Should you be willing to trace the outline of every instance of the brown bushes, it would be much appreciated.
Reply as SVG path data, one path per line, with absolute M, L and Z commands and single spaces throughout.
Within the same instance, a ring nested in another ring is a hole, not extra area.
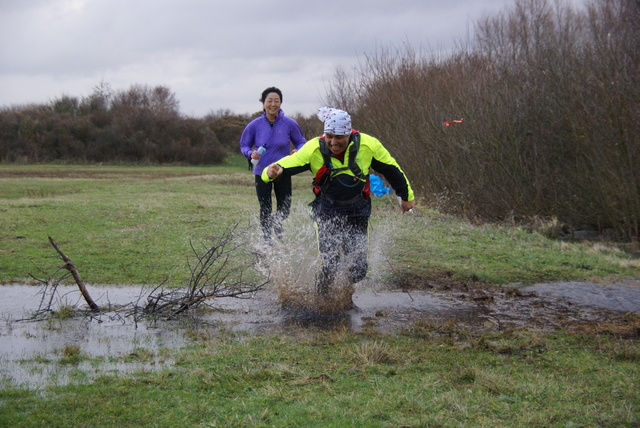
M 222 162 L 228 153 L 239 153 L 238 142 L 244 129 L 251 119 L 263 112 L 257 112 L 253 115 L 237 115 L 227 110 L 212 111 L 202 119 L 186 118 L 180 115 L 176 98 L 166 87 L 160 86 L 153 88 L 135 84 L 127 90 L 113 93 L 108 84 L 100 83 L 89 97 L 80 99 L 65 95 L 47 104 L 15 107 L 0 109 L 0 162 L 49 162 L 53 161 L 84 162 L 170 163 L 189 164 L 214 164 Z M 299 115 L 294 118 L 298 121 L 309 139 L 321 133 L 321 123 L 315 116 L 305 117 Z
M 111 93 L 108 85 L 102 84 L 95 88 L 93 95 L 82 99 L 66 96 L 56 99 L 48 104 L 9 108 L 0 111 L 0 160 L 4 162 L 43 162 L 56 161 L 85 162 L 128 162 L 202 164 L 214 164 L 222 162 L 227 152 L 206 120 L 180 117 L 176 98 L 167 88 L 160 86 L 152 88 L 135 84 L 126 91 Z
M 637 240 L 640 232 L 640 153 L 639 130 L 640 5 L 634 0 L 599 0 L 583 10 L 544 0 L 522 0 L 506 13 L 477 22 L 475 40 L 459 52 L 444 59 L 419 56 L 409 47 L 401 51 L 381 50 L 368 58 L 353 77 L 339 72 L 329 94 L 329 103 L 354 111 L 354 125 L 381 138 L 390 148 L 428 203 L 435 204 L 448 211 L 491 220 L 517 217 L 542 216 L 555 217 L 572 226 L 614 230 L 620 238 Z M 464 117 L 464 123 L 445 127 L 443 121 Z

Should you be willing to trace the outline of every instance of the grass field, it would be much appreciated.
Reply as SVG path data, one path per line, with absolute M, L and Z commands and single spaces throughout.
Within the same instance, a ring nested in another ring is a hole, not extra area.
M 246 169 L 243 159 L 233 158 L 229 165 L 216 167 L 154 167 L 35 165 L 30 166 L 0 165 L 0 283 L 28 281 L 30 275 L 47 277 L 59 263 L 59 258 L 48 242 L 48 236 L 53 238 L 84 274 L 86 282 L 101 284 L 124 284 L 157 283 L 174 276 L 178 282 L 192 243 L 200 243 L 236 222 L 256 225 L 257 203 L 253 187 L 253 177 Z M 394 239 L 386 244 L 386 253 L 392 259 L 396 275 L 408 275 L 434 279 L 452 277 L 478 280 L 490 284 L 638 276 L 639 261 L 618 246 L 599 243 L 572 243 L 551 240 L 520 227 L 471 224 L 418 206 L 415 215 L 399 216 L 392 198 L 375 198 L 371 232 L 372 236 L 382 229 Z M 294 177 L 294 200 L 299 203 L 311 201 L 309 173 Z
M 191 344 L 183 349 L 165 350 L 177 363 L 162 371 L 103 376 L 81 384 L 32 390 L 5 383 L 0 393 L 0 426 L 31 427 L 124 426 L 212 426 L 515 427 L 640 427 L 640 346 L 637 334 L 618 334 L 595 329 L 564 329 L 548 332 L 527 328 L 472 331 L 452 323 L 442 324 L 408 323 L 398 335 L 367 331 L 356 333 L 340 327 L 328 330 L 300 327 L 289 335 L 247 335 L 223 330 L 212 332 L 193 327 Z M 0 283 L 33 282 L 32 276 L 47 278 L 62 262 L 47 240 L 50 235 L 73 261 L 89 284 L 156 284 L 166 280 L 179 287 L 188 277 L 185 263 L 194 243 L 201 243 L 239 221 L 255 228 L 257 211 L 252 178 L 243 159 L 233 158 L 227 165 L 211 167 L 0 165 Z M 383 244 L 386 267 L 377 274 L 391 286 L 414 287 L 461 282 L 487 286 L 541 281 L 582 280 L 605 283 L 614 279 L 638 277 L 639 259 L 614 243 L 554 241 L 524 227 L 469 223 L 418 205 L 414 215 L 401 215 L 392 197 L 375 199 L 370 233 L 385 236 L 374 245 Z M 294 199 L 302 203 L 311 199 L 308 173 L 294 179 Z M 79 348 L 74 356 L 51 364 L 74 364 L 87 358 Z M 308 217 L 291 218 L 289 228 L 308 223 Z M 629 314 L 629 326 L 639 326 L 637 314 Z M 129 358 L 146 358 L 144 351 Z

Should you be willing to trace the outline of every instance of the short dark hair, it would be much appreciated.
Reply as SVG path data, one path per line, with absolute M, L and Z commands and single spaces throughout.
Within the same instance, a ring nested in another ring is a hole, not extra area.
M 269 87 L 264 90 L 261 95 L 260 102 L 263 103 L 268 95 L 268 94 L 272 93 L 276 93 L 278 94 L 280 98 L 280 102 L 282 102 L 283 98 L 281 90 L 276 87 Z

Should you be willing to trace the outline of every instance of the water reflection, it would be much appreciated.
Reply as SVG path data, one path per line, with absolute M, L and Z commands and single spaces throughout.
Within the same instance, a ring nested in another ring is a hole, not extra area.
M 38 308 L 40 302 L 39 287 L 20 285 L 0 286 L 0 375 L 6 381 L 31 387 L 46 384 L 63 384 L 114 372 L 125 373 L 140 370 L 156 370 L 174 363 L 162 350 L 179 348 L 188 344 L 193 324 L 179 321 L 137 321 L 108 313 L 62 320 L 26 321 Z M 381 292 L 377 293 L 365 290 L 357 291 L 353 298 L 357 308 L 347 312 L 326 315 L 281 310 L 276 293 L 267 290 L 244 299 L 217 299 L 214 309 L 199 314 L 199 329 L 226 330 L 251 333 L 268 333 L 295 334 L 293 328 L 317 328 L 324 329 L 345 328 L 356 331 L 373 326 L 371 320 L 376 320 L 375 327 L 384 332 L 399 328 L 409 321 L 412 313 L 426 311 L 443 316 L 468 316 L 476 310 L 474 305 L 456 303 L 424 293 Z M 103 287 L 91 286 L 90 290 L 98 306 L 124 305 L 137 301 L 143 291 L 138 287 Z M 71 286 L 59 286 L 58 295 L 63 297 L 55 305 L 69 305 L 80 308 L 85 306 L 77 289 Z M 65 349 L 77 349 L 81 358 L 74 364 L 63 364 Z
M 95 315 L 64 320 L 25 321 L 37 310 L 41 299 L 40 287 L 17 285 L 0 286 L 0 378 L 6 383 L 33 388 L 87 381 L 103 374 L 124 374 L 141 370 L 158 370 L 172 365 L 171 350 L 186 346 L 201 333 L 242 332 L 249 334 L 282 334 L 296 336 L 320 331 L 343 330 L 358 332 L 374 330 L 381 333 L 396 333 L 410 328 L 420 322 L 439 323 L 454 322 L 458 325 L 468 327 L 493 325 L 501 328 L 508 324 L 524 325 L 533 323 L 543 328 L 552 327 L 561 320 L 584 318 L 601 319 L 609 315 L 604 310 L 638 311 L 640 300 L 640 286 L 636 284 L 603 285 L 574 283 L 539 284 L 522 289 L 533 292 L 521 297 L 500 297 L 497 291 L 491 301 L 476 301 L 472 299 L 420 291 L 375 291 L 373 285 L 366 282 L 353 295 L 354 309 L 335 313 L 320 313 L 309 310 L 286 310 L 280 307 L 277 291 L 268 289 L 242 299 L 233 298 L 215 299 L 213 308 L 198 313 L 197 318 L 171 321 L 134 319 L 106 312 Z M 96 303 L 102 307 L 135 303 L 145 291 L 138 287 L 89 287 Z M 57 306 L 68 305 L 78 308 L 86 307 L 77 288 L 59 286 Z

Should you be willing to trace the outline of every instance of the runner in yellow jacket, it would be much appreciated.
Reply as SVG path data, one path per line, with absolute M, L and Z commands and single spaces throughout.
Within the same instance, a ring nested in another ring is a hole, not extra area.
M 318 243 L 323 267 L 316 277 L 316 286 L 319 294 L 327 294 L 340 266 L 340 249 L 342 249 L 348 268 L 350 282 L 355 283 L 365 278 L 368 269 L 367 256 L 367 235 L 368 223 L 371 212 L 371 204 L 368 177 L 371 169 L 383 175 L 400 198 L 403 212 L 409 211 L 415 204 L 413 191 L 405 174 L 395 160 L 378 139 L 351 129 L 351 117 L 346 111 L 324 107 L 319 110 L 318 117 L 324 121 L 324 134 L 309 141 L 295 153 L 279 160 L 263 170 L 262 181 L 270 182 L 282 174 L 292 175 L 309 170 L 315 175 L 313 189 L 316 197 L 312 204 L 312 216 L 318 227 Z

